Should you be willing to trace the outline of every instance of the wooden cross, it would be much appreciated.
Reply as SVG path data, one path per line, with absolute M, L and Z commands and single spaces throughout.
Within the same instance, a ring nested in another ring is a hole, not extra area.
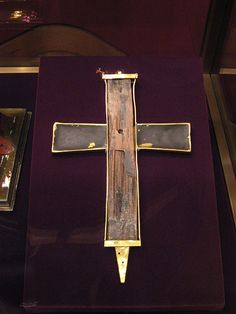
M 139 194 L 137 151 L 143 149 L 165 151 L 191 152 L 190 123 L 144 123 L 140 124 L 136 122 L 135 85 L 138 74 L 124 74 L 120 71 L 114 74 L 107 74 L 103 73 L 102 77 L 105 82 L 106 90 L 106 124 L 63 123 L 59 122 L 54 123 L 53 129 L 52 152 L 54 153 L 80 151 L 106 150 L 107 170 L 106 206 L 104 247 L 115 247 L 115 249 L 121 283 L 125 283 L 129 252 L 130 247 L 134 247 L 141 246 Z

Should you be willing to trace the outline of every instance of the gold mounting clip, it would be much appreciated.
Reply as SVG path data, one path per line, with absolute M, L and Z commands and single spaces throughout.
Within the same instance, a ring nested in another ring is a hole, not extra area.
M 119 271 L 120 281 L 121 283 L 125 283 L 127 267 L 128 263 L 129 251 L 130 248 L 128 247 L 115 247 L 115 249 L 117 261 Z

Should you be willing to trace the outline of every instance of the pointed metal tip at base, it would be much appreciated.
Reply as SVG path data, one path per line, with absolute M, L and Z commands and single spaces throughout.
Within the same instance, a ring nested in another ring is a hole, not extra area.
M 119 272 L 120 280 L 121 283 L 125 283 L 126 276 L 127 270 L 128 261 L 129 255 L 129 251 L 130 247 L 115 247 L 117 261 L 118 267 Z

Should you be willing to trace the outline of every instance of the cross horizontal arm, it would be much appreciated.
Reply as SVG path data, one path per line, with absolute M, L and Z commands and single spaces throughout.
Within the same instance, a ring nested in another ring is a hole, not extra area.
M 81 151 L 102 150 L 107 149 L 106 140 L 107 124 L 65 123 L 55 122 L 53 130 L 52 152 L 56 153 L 63 152 Z M 138 149 L 160 150 L 171 151 L 176 151 L 191 152 L 191 128 L 190 123 L 149 123 L 143 124 L 137 124 L 137 143 Z
M 147 124 L 137 124 L 137 137 L 138 149 L 162 150 L 165 151 L 174 151 L 191 152 L 191 128 L 190 123 L 149 123 L 151 124 L 145 123 Z
M 101 150 L 106 149 L 106 124 L 81 123 L 67 123 L 55 122 L 53 126 L 53 130 L 52 151 L 54 153 L 58 153 L 78 151 Z
M 55 122 L 53 127 L 53 131 L 52 152 L 55 153 L 65 152 L 82 151 L 98 150 L 102 150 L 106 149 L 106 124 L 96 124 L 74 123 L 65 123 Z

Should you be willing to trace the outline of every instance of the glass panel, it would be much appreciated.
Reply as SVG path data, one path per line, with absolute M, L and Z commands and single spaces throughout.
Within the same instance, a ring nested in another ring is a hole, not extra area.
M 236 68 L 236 2 L 234 1 L 233 7 L 231 13 L 230 23 L 229 24 L 227 33 L 224 46 L 220 64 L 221 69 L 222 68 Z

